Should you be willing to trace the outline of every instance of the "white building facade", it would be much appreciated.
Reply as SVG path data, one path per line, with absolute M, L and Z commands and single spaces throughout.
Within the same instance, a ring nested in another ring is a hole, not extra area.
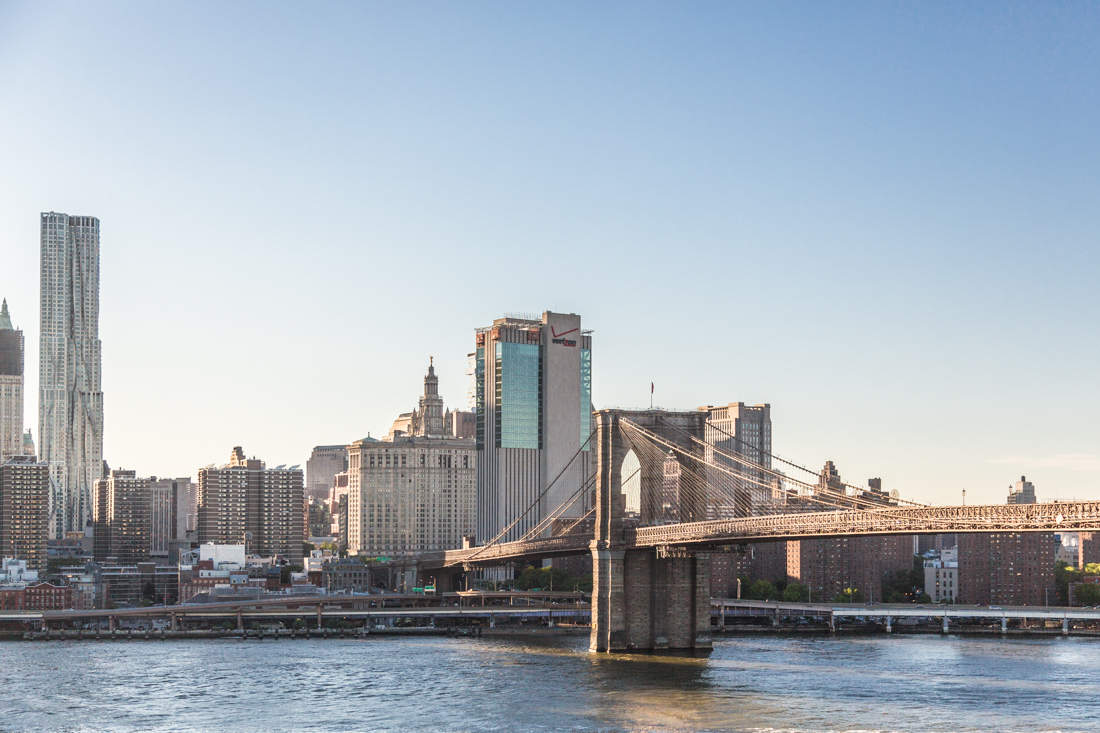
M 365 556 L 407 557 L 426 552 L 460 548 L 464 536 L 473 534 L 476 524 L 476 454 L 473 440 L 457 438 L 447 432 L 442 398 L 438 395 L 438 380 L 431 365 L 424 381 L 424 393 L 416 410 L 408 414 L 408 431 L 393 431 L 383 440 L 364 439 L 348 446 L 347 531 L 347 548 L 350 554 Z
M 103 402 L 101 364 L 101 345 L 98 335 L 99 297 L 99 246 L 100 228 L 99 219 L 51 212 L 41 214 L 41 254 L 39 418 L 39 446 L 41 459 L 49 464 L 51 481 L 50 538 L 63 538 L 65 531 L 82 531 L 92 515 L 92 484 L 103 476 Z
M 935 603 L 942 602 L 955 603 L 958 597 L 959 566 L 957 548 L 948 550 L 943 550 L 939 557 L 926 560 L 924 564 L 925 582 L 925 591 Z

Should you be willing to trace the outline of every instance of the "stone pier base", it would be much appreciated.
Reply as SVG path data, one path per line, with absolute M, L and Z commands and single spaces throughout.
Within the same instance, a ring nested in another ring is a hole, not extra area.
M 691 552 L 675 549 L 660 551 L 652 549 L 612 550 L 593 547 L 593 600 L 590 650 L 596 652 L 712 649 L 710 607 L 710 554 L 706 552 Z

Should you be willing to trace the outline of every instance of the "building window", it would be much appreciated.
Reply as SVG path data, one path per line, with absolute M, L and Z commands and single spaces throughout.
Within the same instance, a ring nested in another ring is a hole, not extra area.
M 495 445 L 501 448 L 515 448 L 538 449 L 542 448 L 541 421 L 542 414 L 541 365 L 541 346 L 534 344 L 522 344 L 497 342 L 495 352 Z

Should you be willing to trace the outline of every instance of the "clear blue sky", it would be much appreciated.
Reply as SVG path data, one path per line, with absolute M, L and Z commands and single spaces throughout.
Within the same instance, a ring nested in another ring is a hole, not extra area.
M 304 463 L 312 446 L 384 433 L 396 414 L 413 408 L 431 354 L 449 404 L 462 404 L 473 329 L 508 311 L 573 310 L 594 330 L 594 398 L 597 406 L 647 404 L 652 380 L 658 404 L 680 408 L 736 401 L 772 403 L 776 451 L 816 468 L 831 458 L 851 484 L 877 475 L 907 496 L 930 501 L 1003 502 L 1008 484 L 1026 473 L 1042 497 L 1100 497 L 1098 290 L 1100 201 L 1100 5 L 1093 3 L 388 3 L 0 3 L 0 291 L 28 336 L 27 385 L 37 395 L 38 215 L 49 210 L 100 217 L 107 461 L 145 474 L 190 475 L 238 445 L 271 463 Z M 37 432 L 37 406 L 31 398 L 25 422 Z

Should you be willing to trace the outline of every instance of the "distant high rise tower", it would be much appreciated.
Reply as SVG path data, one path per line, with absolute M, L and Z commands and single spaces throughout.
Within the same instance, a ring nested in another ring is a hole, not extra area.
M 40 458 L 50 466 L 50 538 L 63 538 L 66 531 L 82 531 L 92 516 L 92 492 L 94 482 L 103 477 L 103 398 L 101 378 L 101 345 L 98 335 L 99 296 L 99 220 L 93 217 L 74 217 L 54 212 L 41 214 L 41 269 L 39 415 Z
M 306 465 L 306 477 L 307 483 L 305 491 L 306 498 L 313 499 L 330 500 L 331 489 L 335 486 L 335 475 L 347 471 L 348 465 L 347 445 L 340 445 L 329 445 L 315 446 Z
M 770 513 L 775 500 L 772 475 L 768 471 L 749 467 L 736 459 L 741 458 L 765 469 L 771 469 L 772 445 L 772 426 L 769 404 L 748 405 L 739 402 L 726 405 L 699 407 L 708 412 L 705 440 L 716 448 L 707 450 L 707 460 L 724 468 L 711 467 L 707 469 L 708 483 L 712 496 L 708 503 L 708 515 L 714 520 Z
M 0 307 L 0 464 L 13 456 L 22 454 L 23 442 L 24 339 L 22 330 L 14 330 L 5 299 Z
M 547 312 L 540 317 L 508 315 L 477 331 L 475 353 L 478 544 L 488 542 L 526 511 L 526 515 L 503 535 L 502 541 L 518 539 L 578 490 L 594 468 L 594 451 L 589 439 L 592 428 L 592 390 L 591 331 L 582 331 L 580 315 Z M 592 506 L 592 492 L 573 504 L 563 517 L 580 517 Z

